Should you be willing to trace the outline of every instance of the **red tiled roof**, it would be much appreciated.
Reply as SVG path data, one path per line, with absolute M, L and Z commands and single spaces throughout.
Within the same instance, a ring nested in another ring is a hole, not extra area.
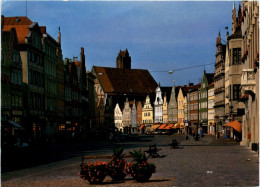
M 4 17 L 4 25 L 31 25 L 33 22 L 27 17 Z M 17 21 L 18 19 L 18 23 Z
M 214 81 L 212 82 L 207 86 L 210 87 L 214 86 Z
M 19 44 L 24 43 L 25 43 L 25 38 L 28 34 L 29 30 L 29 25 L 18 25 L 20 26 L 14 25 L 4 25 L 3 30 L 4 31 L 9 31 L 13 28 L 17 29 L 16 30 L 18 41 Z
M 125 69 L 117 68 L 99 67 L 93 66 L 93 68 L 96 73 L 96 75 L 105 93 L 110 94 L 149 94 L 154 93 L 155 90 L 158 85 L 151 75 L 148 70 L 136 69 Z

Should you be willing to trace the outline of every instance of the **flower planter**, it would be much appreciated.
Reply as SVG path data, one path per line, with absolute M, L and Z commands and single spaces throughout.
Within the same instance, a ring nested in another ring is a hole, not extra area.
M 113 157 L 111 161 L 108 164 L 109 175 L 112 179 L 114 181 L 120 181 L 124 180 L 125 176 L 126 178 L 125 167 L 126 163 L 124 159 L 120 159 Z
M 109 175 L 112 179 L 114 181 L 121 181 L 125 179 L 126 175 L 124 172 L 124 170 L 118 171 L 120 170 L 114 170 L 113 172 L 109 173 Z
M 104 180 L 108 173 L 107 163 L 98 161 L 94 163 L 85 163 L 81 164 L 81 166 L 80 177 L 85 180 L 88 180 L 90 184 L 95 184 L 102 183 L 103 179 Z
M 101 171 L 97 171 L 94 175 L 90 175 L 86 177 L 90 184 L 98 184 L 102 183 L 105 178 L 107 174 L 106 172 Z
M 153 172 L 154 174 L 155 172 L 155 168 L 154 164 L 148 162 L 145 162 L 141 163 L 129 163 L 126 168 L 127 171 L 129 175 L 133 177 L 137 182 L 145 182 L 149 180 L 151 177 Z
M 144 173 L 140 173 L 133 175 L 133 178 L 138 182 L 147 182 L 151 177 L 153 172 L 148 172 Z

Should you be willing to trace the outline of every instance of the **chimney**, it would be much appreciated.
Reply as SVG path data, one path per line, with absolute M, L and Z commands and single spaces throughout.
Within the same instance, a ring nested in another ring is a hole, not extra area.
M 77 62 L 78 61 L 77 57 L 73 57 L 73 62 Z
M 16 18 L 16 23 L 20 22 L 19 21 L 19 18 L 17 16 Z
M 40 30 L 42 34 L 46 34 L 46 26 L 40 26 Z

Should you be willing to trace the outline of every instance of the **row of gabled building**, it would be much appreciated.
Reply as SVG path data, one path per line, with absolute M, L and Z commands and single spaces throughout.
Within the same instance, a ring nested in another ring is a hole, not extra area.
M 259 142 L 259 74 L 259 3 L 256 1 L 242 1 L 242 8 L 239 4 L 239 10 L 236 12 L 235 3 L 232 12 L 232 35 L 227 32 L 226 39 L 226 43 L 222 43 L 220 32 L 216 40 L 216 53 L 215 72 L 209 74 L 204 71 L 201 83 L 196 85 L 182 86 L 179 93 L 175 95 L 177 104 L 173 110 L 176 115 L 175 120 L 165 120 L 166 113 L 169 119 L 170 107 L 173 103 L 169 102 L 172 96 L 171 91 L 164 91 L 163 89 L 171 90 L 171 88 L 160 88 L 163 93 L 166 92 L 167 107 L 168 111 L 164 109 L 157 109 L 155 103 L 160 106 L 166 107 L 166 102 L 158 94 L 155 90 L 159 88 L 155 81 L 151 77 L 148 71 L 144 73 L 147 70 L 137 70 L 131 69 L 131 64 L 126 66 L 122 65 L 118 66 L 122 62 L 132 63 L 128 51 L 120 51 L 117 59 L 117 68 L 93 67 L 92 71 L 96 76 L 95 89 L 97 92 L 97 100 L 109 98 L 113 99 L 112 110 L 116 109 L 116 119 L 114 121 L 117 127 L 122 130 L 126 126 L 132 126 L 136 124 L 135 128 L 139 128 L 143 125 L 149 124 L 153 125 L 157 123 L 178 123 L 189 124 L 195 133 L 202 129 L 204 133 L 215 134 L 216 132 L 229 134 L 232 137 L 235 133 L 240 139 L 242 144 L 252 145 Z M 134 112 L 133 116 L 138 116 L 132 122 L 130 109 L 134 107 Z M 179 100 L 180 93 L 182 93 L 183 100 Z M 153 103 L 148 104 L 149 98 Z M 127 105 L 126 97 L 130 101 Z M 150 81 L 143 84 L 148 78 Z M 149 105 L 154 103 L 154 107 Z M 129 107 L 129 111 L 124 109 Z M 149 112 L 144 111 L 149 108 Z
M 131 133 L 160 130 L 172 128 L 178 128 L 183 129 L 188 133 L 197 133 L 199 129 L 203 129 L 205 133 L 209 133 L 213 134 L 216 130 L 213 128 L 214 120 L 214 88 L 213 73 L 208 74 L 204 71 L 202 82 L 196 85 L 189 83 L 189 85 L 173 87 L 160 87 L 160 84 L 155 90 L 155 95 L 152 102 L 149 95 L 147 95 L 145 100 L 139 101 L 128 101 L 128 97 L 122 106 L 118 103 L 117 103 L 114 110 L 114 116 L 115 126 L 118 131 L 125 132 L 131 131 Z
M 76 58 L 63 60 L 61 45 L 61 34 L 59 29 L 57 40 L 48 34 L 46 26 L 40 26 L 26 17 L 6 17 L 2 16 L 1 25 L 2 45 L 1 56 L 1 117 L 2 137 L 7 137 L 13 135 L 20 138 L 24 138 L 34 140 L 40 139 L 51 140 L 55 135 L 62 134 L 75 133 L 86 130 L 90 125 L 92 119 L 94 121 L 94 87 L 94 77 L 91 73 L 86 71 L 84 48 L 81 48 L 80 55 L 80 61 Z

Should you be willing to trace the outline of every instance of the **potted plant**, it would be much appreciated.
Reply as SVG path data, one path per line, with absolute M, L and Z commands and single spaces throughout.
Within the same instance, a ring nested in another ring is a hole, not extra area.
M 155 173 L 155 168 L 156 168 L 154 164 L 149 162 L 146 157 L 145 153 L 142 153 L 140 148 L 140 150 L 134 150 L 134 152 L 130 152 L 130 153 L 134 158 L 134 160 L 130 163 L 127 164 L 126 169 L 129 174 L 137 181 L 140 182 L 144 182 L 149 180 L 152 175 L 152 173 Z
M 123 153 L 123 148 L 121 147 L 113 150 L 113 153 L 111 161 L 108 162 L 108 171 L 109 175 L 112 179 L 112 180 L 116 181 L 120 181 L 124 179 L 126 177 L 126 173 L 124 171 L 126 163 L 126 162 L 123 158 L 124 154 Z
M 105 178 L 108 173 L 108 166 L 106 162 L 97 161 L 94 163 L 89 163 L 91 162 L 86 163 L 82 163 L 81 166 L 80 177 L 84 179 L 84 180 L 88 180 L 90 184 L 94 184 L 101 183 Z

